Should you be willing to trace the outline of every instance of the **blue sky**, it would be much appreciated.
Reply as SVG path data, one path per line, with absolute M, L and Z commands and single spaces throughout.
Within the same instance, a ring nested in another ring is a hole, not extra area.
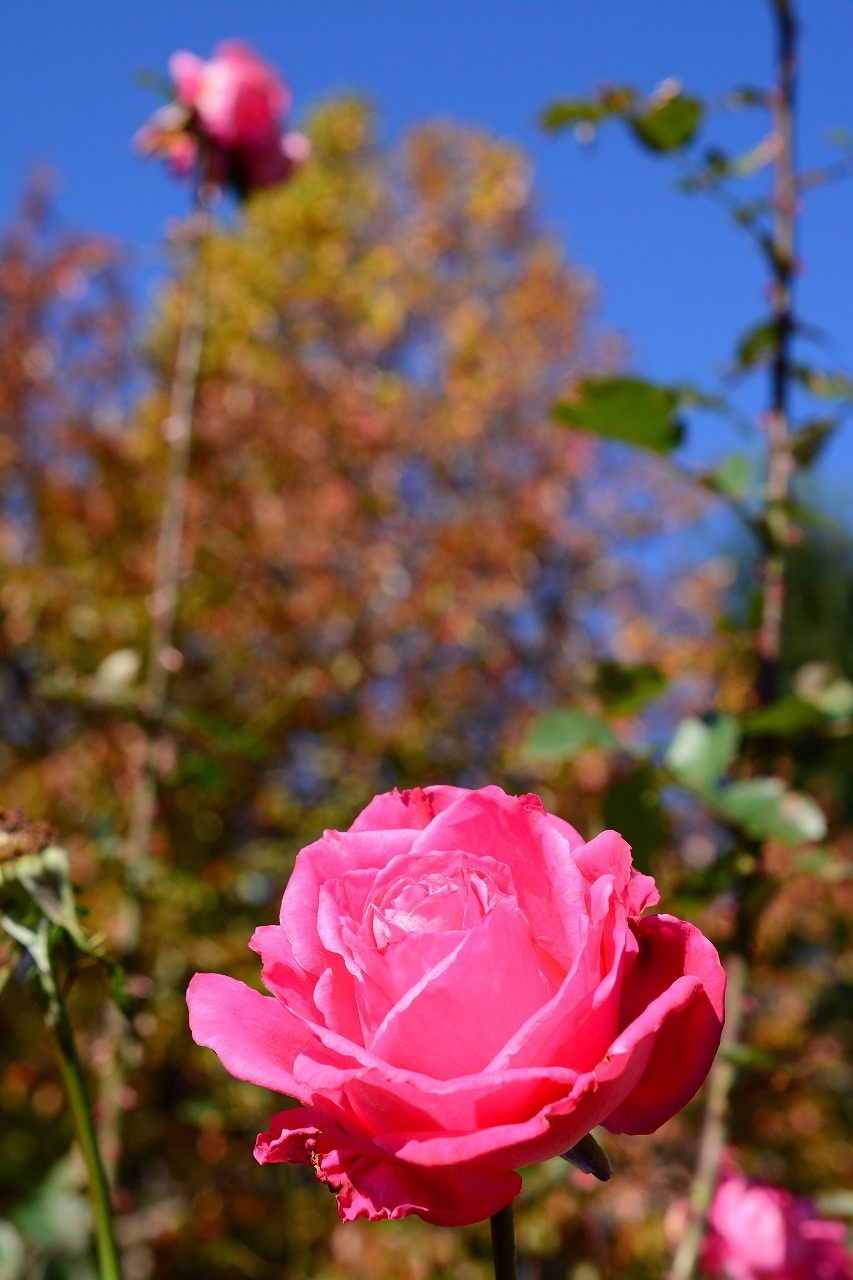
M 726 359 L 734 335 L 761 315 L 763 275 L 754 253 L 715 207 L 675 194 L 668 162 L 639 153 L 620 132 L 607 130 L 592 149 L 580 149 L 570 138 L 544 139 L 535 122 L 540 108 L 555 96 L 585 92 L 604 80 L 629 81 L 646 90 L 672 74 L 700 93 L 716 94 L 733 85 L 765 82 L 772 62 L 768 0 L 240 0 L 0 0 L 0 216 L 8 215 L 30 164 L 49 160 L 61 173 L 60 209 L 69 225 L 110 233 L 135 247 L 144 279 L 149 279 L 164 221 L 183 209 L 183 194 L 153 165 L 143 163 L 131 153 L 128 139 L 156 103 L 133 79 L 141 68 L 163 71 L 170 51 L 183 46 L 205 55 L 220 38 L 244 36 L 282 68 L 294 88 L 298 110 L 340 89 L 359 89 L 376 101 L 389 140 L 411 123 L 435 116 L 479 124 L 522 143 L 534 156 L 542 215 L 566 243 L 571 259 L 590 270 L 600 286 L 600 321 L 627 336 L 633 366 L 657 378 L 703 378 Z M 835 156 L 825 136 L 834 125 L 853 129 L 852 75 L 853 7 L 849 0 L 813 0 L 805 9 L 800 134 L 801 160 L 814 165 Z M 853 366 L 850 319 L 853 287 L 853 181 L 812 195 L 802 238 L 801 312 L 835 335 L 839 362 Z M 824 456 L 821 474 L 838 499 L 853 459 L 853 426 Z M 735 147 L 756 137 L 758 115 L 722 122 L 723 139 Z M 728 441 L 724 429 L 708 423 L 689 449 L 692 457 L 706 456 Z

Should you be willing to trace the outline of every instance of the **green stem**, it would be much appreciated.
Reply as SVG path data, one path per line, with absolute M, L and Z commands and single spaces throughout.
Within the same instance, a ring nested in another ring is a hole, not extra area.
M 96 1242 L 101 1280 L 122 1280 L 121 1266 L 113 1226 L 109 1188 L 95 1129 L 90 1102 L 70 1023 L 58 990 L 54 990 L 51 1002 L 51 1019 L 55 1034 L 60 1067 L 70 1105 L 76 1133 L 86 1164 L 94 1216 Z
M 490 1220 L 492 1251 L 494 1264 L 495 1280 L 517 1280 L 517 1258 L 514 1221 L 512 1203 L 492 1216 Z

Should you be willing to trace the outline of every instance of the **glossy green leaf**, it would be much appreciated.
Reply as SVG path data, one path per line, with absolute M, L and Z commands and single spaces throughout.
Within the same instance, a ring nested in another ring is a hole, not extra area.
M 693 140 L 701 124 L 703 116 L 703 103 L 698 99 L 679 92 L 661 101 L 655 102 L 643 113 L 632 116 L 630 123 L 635 136 L 646 146 L 653 151 L 664 153 L 682 149 Z
M 733 783 L 717 794 L 713 803 L 717 813 L 751 837 L 757 839 L 773 838 L 787 844 L 822 840 L 826 833 L 826 821 L 822 811 L 812 799 L 804 794 L 787 791 L 782 780 L 773 776 L 743 780 Z
M 641 379 L 623 376 L 587 379 L 578 385 L 576 399 L 557 403 L 552 414 L 558 422 L 568 427 L 659 452 L 668 452 L 680 444 L 683 437 L 683 428 L 676 416 L 679 398 L 670 388 L 654 385 Z
M 703 791 L 716 785 L 736 756 L 740 737 L 738 722 L 734 717 L 722 715 L 707 722 L 690 716 L 679 724 L 665 756 L 665 763 L 678 780 L 687 786 Z
M 587 748 L 598 748 L 604 750 L 612 750 L 619 746 L 618 740 L 608 726 L 589 714 L 573 708 L 560 708 L 547 713 L 534 722 L 524 749 L 525 756 L 531 760 L 548 759 L 561 760 L 571 760 L 581 751 Z

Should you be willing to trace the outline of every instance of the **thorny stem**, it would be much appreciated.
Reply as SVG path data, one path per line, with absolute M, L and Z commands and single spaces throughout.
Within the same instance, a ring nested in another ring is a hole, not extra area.
M 494 1266 L 495 1280 L 517 1280 L 517 1257 L 514 1220 L 512 1203 L 490 1217 L 490 1222 L 492 1251 Z
M 766 417 L 769 446 L 765 498 L 766 520 L 773 541 L 764 568 L 762 610 L 758 638 L 759 672 L 756 686 L 760 702 L 766 703 L 778 696 L 782 625 L 785 593 L 785 561 L 791 526 L 786 508 L 794 462 L 790 448 L 789 405 L 791 382 L 791 341 L 794 333 L 793 284 L 795 265 L 795 240 L 798 192 L 794 164 L 794 140 L 793 127 L 796 71 L 796 23 L 792 0 L 772 0 L 778 35 L 777 83 L 771 99 L 775 134 L 779 144 L 775 164 L 771 310 L 774 337 L 769 409 Z
M 48 1019 L 54 1029 L 60 1067 L 77 1136 L 87 1169 L 90 1193 L 93 1207 L 95 1234 L 101 1280 L 122 1280 L 121 1265 L 113 1227 L 109 1187 L 93 1119 L 91 1105 L 67 1012 L 56 984 L 51 983 Z
M 164 714 L 177 608 L 183 534 L 185 520 L 193 414 L 203 342 L 205 310 L 205 282 L 202 250 L 209 224 L 209 215 L 201 204 L 190 214 L 185 281 L 184 312 L 164 433 L 169 445 L 168 465 L 158 541 L 154 588 L 148 600 L 152 623 L 143 697 L 144 712 L 157 724 Z M 152 828 L 156 806 L 155 733 L 146 732 L 145 756 L 133 797 L 125 857 L 141 881 L 147 869 Z

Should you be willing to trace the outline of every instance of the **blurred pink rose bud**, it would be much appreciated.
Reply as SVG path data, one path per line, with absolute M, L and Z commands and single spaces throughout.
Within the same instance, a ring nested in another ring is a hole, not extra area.
M 135 141 L 142 154 L 163 156 L 176 177 L 194 170 L 201 182 L 232 186 L 242 196 L 254 189 L 276 185 L 286 180 L 309 155 L 308 139 L 283 127 L 293 98 L 285 80 L 248 45 L 236 40 L 220 43 L 208 61 L 184 50 L 173 55 L 169 63 L 177 101 L 157 112 L 139 132 Z
M 702 1255 L 702 1267 L 709 1275 L 726 1280 L 853 1280 L 853 1257 L 845 1247 L 846 1229 L 844 1223 L 820 1218 L 813 1203 L 782 1188 L 747 1179 L 730 1167 L 720 1181 L 712 1205 Z
M 214 144 L 227 148 L 264 144 L 279 136 L 281 121 L 291 107 L 291 92 L 277 70 L 260 58 L 250 46 L 238 41 L 227 41 L 218 45 L 207 63 L 189 52 L 178 52 L 170 58 L 169 69 L 175 84 L 178 100 L 197 114 L 200 128 Z
M 231 1074 L 297 1099 L 301 1105 L 277 1114 L 254 1148 L 260 1163 L 289 1161 L 307 1165 L 336 1193 L 340 1218 L 397 1218 L 413 1213 L 440 1225 L 468 1224 L 487 1218 L 511 1202 L 521 1186 L 518 1168 L 570 1152 L 599 1124 L 617 1133 L 652 1133 L 691 1099 L 709 1071 L 721 1034 L 725 979 L 716 950 L 696 927 L 667 915 L 641 915 L 659 900 L 653 879 L 632 869 L 629 845 L 611 830 L 588 842 L 532 795 L 510 796 L 494 785 L 480 790 L 433 786 L 375 797 L 346 832 L 329 831 L 299 854 L 281 905 L 280 924 L 257 928 L 250 946 L 262 956 L 266 996 L 226 976 L 197 973 L 189 987 L 190 1022 L 196 1043 L 213 1048 Z

